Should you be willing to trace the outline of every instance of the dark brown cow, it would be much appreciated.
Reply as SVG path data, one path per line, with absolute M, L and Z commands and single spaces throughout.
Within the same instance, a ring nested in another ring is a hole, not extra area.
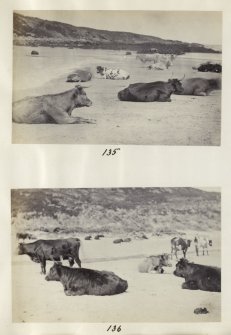
M 183 91 L 181 92 L 175 92 L 175 94 L 186 95 L 205 96 L 209 95 L 211 91 L 216 90 L 220 90 L 221 88 L 221 83 L 220 79 L 214 79 L 196 78 L 190 78 L 182 81 Z
M 154 271 L 156 271 L 159 273 L 163 273 L 164 271 L 163 266 L 167 266 L 168 267 L 173 265 L 169 262 L 169 254 L 164 253 L 166 254 L 157 255 L 153 255 L 146 258 L 139 264 L 138 268 L 139 272 L 144 273 L 150 273 Z
M 176 79 L 169 79 L 168 82 L 159 81 L 148 83 L 139 83 L 131 84 L 126 88 L 122 90 L 118 93 L 118 98 L 123 101 L 144 102 L 152 102 L 156 101 L 161 102 L 169 102 L 171 101 L 170 97 L 172 93 L 178 93 L 180 94 L 183 90 L 180 80 Z
M 64 287 L 64 291 L 67 296 L 78 295 L 95 295 L 99 296 L 112 295 L 119 294 L 125 292 L 128 287 L 127 281 L 122 279 L 116 275 L 112 272 L 104 271 L 99 271 L 88 269 L 83 268 L 79 269 L 75 269 L 63 266 L 59 264 L 54 264 L 49 273 L 45 278 L 48 281 L 60 281 Z
M 216 267 L 202 265 L 200 264 L 189 263 L 186 259 L 181 259 L 176 265 L 175 271 L 173 272 L 175 276 L 177 276 L 185 278 L 185 282 L 182 284 L 182 288 L 185 289 L 195 290 L 200 289 L 198 290 L 217 292 L 221 292 L 221 269 Z
M 74 260 L 81 268 L 81 262 L 79 256 L 80 240 L 77 238 L 67 238 L 69 239 L 45 240 L 38 240 L 32 243 L 20 243 L 18 247 L 18 254 L 21 255 L 26 254 L 30 257 L 32 261 L 37 262 L 41 264 L 41 273 L 46 274 L 46 260 L 58 261 L 68 259 L 70 266 L 74 266 Z
M 171 239 L 171 258 L 174 252 L 176 259 L 178 259 L 177 255 L 177 251 L 178 251 L 182 250 L 184 258 L 186 257 L 186 255 L 187 251 L 191 244 L 191 240 L 187 239 L 180 238 L 176 237 L 175 237 Z
M 92 102 L 88 98 L 85 92 L 82 87 L 77 85 L 76 87 L 68 91 L 62 93 L 45 95 L 34 97 L 27 97 L 19 101 L 13 102 L 13 121 L 17 123 L 38 124 L 49 123 L 68 124 L 77 123 L 75 124 L 84 123 L 93 123 L 93 121 L 89 120 L 79 117 L 71 117 L 72 110 L 78 107 L 88 106 L 86 107 L 92 106 Z

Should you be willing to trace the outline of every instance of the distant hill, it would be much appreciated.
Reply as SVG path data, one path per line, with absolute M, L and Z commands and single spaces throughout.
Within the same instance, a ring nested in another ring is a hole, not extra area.
M 220 193 L 212 192 L 207 192 L 197 189 L 187 188 L 115 188 L 93 189 L 25 189 L 12 190 L 12 222 L 21 225 L 26 226 L 30 229 L 35 230 L 40 230 L 42 226 L 51 232 L 56 226 L 60 227 L 66 231 L 89 232 L 94 232 L 99 231 L 110 232 L 153 231 L 163 229 L 179 229 L 183 230 L 190 229 L 206 230 L 213 229 L 220 229 Z
M 152 49 L 156 49 L 162 53 L 170 53 L 181 54 L 187 52 L 218 52 L 210 48 L 207 48 L 200 44 L 161 39 L 157 37 L 126 32 L 102 30 L 84 27 L 77 27 L 72 25 L 59 22 L 39 19 L 34 17 L 24 16 L 20 14 L 14 13 L 14 24 L 13 29 L 14 37 L 13 41 L 14 45 L 35 46 L 66 47 L 90 48 L 96 49 L 100 48 L 104 49 L 127 50 L 144 51 L 148 52 Z

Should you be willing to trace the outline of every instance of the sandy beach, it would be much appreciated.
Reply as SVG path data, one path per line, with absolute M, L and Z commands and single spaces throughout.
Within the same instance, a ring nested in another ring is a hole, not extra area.
M 163 103 L 155 102 L 148 103 L 120 102 L 117 96 L 118 92 L 132 83 L 141 82 L 166 81 L 170 78 L 191 78 L 198 77 L 210 79 L 220 77 L 221 74 L 197 72 L 191 68 L 197 66 L 206 61 L 221 62 L 221 54 L 187 54 L 176 57 L 172 67 L 163 71 L 148 70 L 146 65 L 136 58 L 136 53 L 126 56 L 124 51 L 97 50 L 69 49 L 65 48 L 49 48 L 39 47 L 39 57 L 30 57 L 30 47 L 14 47 L 14 61 L 13 102 L 25 97 L 59 93 L 73 88 L 75 83 L 66 83 L 66 76 L 78 68 L 88 68 L 93 74 L 92 80 L 83 84 L 88 97 L 92 100 L 93 105 L 89 107 L 78 108 L 73 111 L 73 115 L 95 120 L 96 124 L 78 124 L 68 125 L 46 124 L 19 124 L 13 123 L 12 132 L 12 143 L 77 144 L 112 144 L 155 145 L 176 145 L 215 146 L 220 145 L 221 115 L 221 91 L 213 91 L 210 96 L 186 96 L 172 95 L 172 101 Z M 130 73 L 130 78 L 126 80 L 107 80 L 96 78 L 96 65 L 101 65 L 116 68 L 120 68 Z
M 80 254 L 83 267 L 100 270 L 113 271 L 122 278 L 128 280 L 128 289 L 125 293 L 113 296 L 99 297 L 95 296 L 65 296 L 61 282 L 47 282 L 40 273 L 40 265 L 31 261 L 27 255 L 20 256 L 16 255 L 16 243 L 13 253 L 12 266 L 13 288 L 13 322 L 139 322 L 219 322 L 221 318 L 221 293 L 200 291 L 182 290 L 181 285 L 184 280 L 173 275 L 176 263 L 175 256 L 172 261 L 172 267 L 165 267 L 165 274 L 151 273 L 138 273 L 138 264 L 148 255 L 170 251 L 170 236 L 151 237 L 147 240 L 132 240 L 132 242 L 117 245 L 112 243 L 114 237 L 107 237 L 101 240 L 86 241 L 81 237 L 82 243 Z M 210 232 L 209 236 L 213 238 L 213 246 L 209 251 L 209 255 L 196 257 L 193 244 L 189 250 L 186 258 L 196 263 L 221 267 L 220 254 L 220 232 Z M 196 307 L 206 307 L 209 312 L 208 314 L 197 315 L 193 312 Z M 52 262 L 47 262 L 47 272 L 52 265 Z M 192 237 L 194 232 L 187 232 L 187 237 Z

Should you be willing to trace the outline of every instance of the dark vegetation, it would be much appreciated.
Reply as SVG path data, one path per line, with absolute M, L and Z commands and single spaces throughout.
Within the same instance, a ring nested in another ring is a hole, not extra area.
M 67 24 L 54 21 L 50 21 L 32 17 L 24 16 L 20 14 L 14 13 L 14 25 L 13 29 L 14 35 L 14 45 L 19 45 L 35 47 L 41 46 L 56 47 L 81 48 L 90 49 L 100 49 L 123 50 L 136 51 L 142 53 L 150 53 L 154 52 L 165 53 L 182 54 L 186 52 L 199 52 L 220 53 L 210 48 L 207 48 L 200 44 L 194 43 L 188 43 L 170 40 L 165 40 L 157 37 L 124 32 L 101 30 L 83 27 L 78 27 Z
M 192 188 L 107 188 L 105 189 L 27 189 L 12 190 L 12 222 L 16 227 L 18 231 L 35 231 L 35 230 L 47 232 L 61 231 L 67 233 L 118 233 L 141 232 L 145 231 L 160 234 L 178 229 L 183 231 L 188 229 L 195 230 L 207 230 L 220 229 L 220 193 L 212 192 L 207 192 Z

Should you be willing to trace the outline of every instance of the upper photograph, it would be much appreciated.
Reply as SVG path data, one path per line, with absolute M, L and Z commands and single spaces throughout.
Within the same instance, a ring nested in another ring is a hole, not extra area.
M 13 12 L 13 92 L 12 115 L 12 143 L 31 144 L 84 144 L 206 146 L 219 146 L 221 137 L 222 42 L 222 12 L 195 11 L 80 11 L 27 10 Z

